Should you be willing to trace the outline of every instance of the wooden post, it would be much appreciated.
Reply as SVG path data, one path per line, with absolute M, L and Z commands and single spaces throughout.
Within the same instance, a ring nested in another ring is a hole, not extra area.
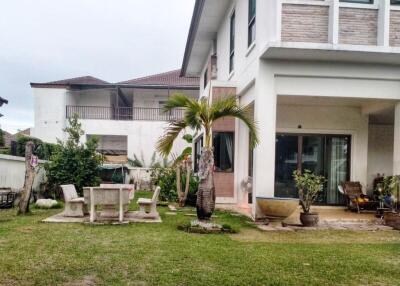
M 121 186 L 119 189 L 119 222 L 122 223 L 123 221 L 123 212 L 124 214 L 123 209 L 123 189 Z
M 19 204 L 19 209 L 18 214 L 25 214 L 30 211 L 29 210 L 29 203 L 31 195 L 32 189 L 33 184 L 35 176 L 35 172 L 34 168 L 31 164 L 31 158 L 33 154 L 34 143 L 32 141 L 28 141 L 25 147 L 25 179 L 23 188 L 21 194 L 21 198 Z

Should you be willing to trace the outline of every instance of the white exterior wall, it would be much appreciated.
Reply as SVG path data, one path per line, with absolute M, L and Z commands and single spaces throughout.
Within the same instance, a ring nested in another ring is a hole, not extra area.
M 164 129 L 167 125 L 167 122 L 151 121 L 123 121 L 101 120 L 82 120 L 82 127 L 86 134 L 80 139 L 85 142 L 87 134 L 96 135 L 120 135 L 128 137 L 128 145 L 127 156 L 132 159 L 135 153 L 140 159 L 142 152 L 146 163 L 150 163 L 153 153 L 156 152 L 156 143 L 160 136 L 164 133 Z M 183 149 L 189 145 L 182 139 L 178 138 L 174 145 L 172 152 L 172 154 L 180 154 Z
M 24 184 L 25 176 L 25 158 L 0 154 L 0 188 L 9 188 L 18 190 L 22 188 Z M 40 186 L 44 181 L 45 172 L 43 168 L 40 168 L 37 173 L 33 185 L 33 189 L 38 190 Z M 40 165 L 44 162 L 40 160 Z
M 57 138 L 64 140 L 64 134 L 62 130 L 66 127 L 66 123 L 65 119 L 66 115 L 66 104 L 68 95 L 66 89 L 38 88 L 33 88 L 34 104 L 34 108 L 35 112 L 34 117 L 34 122 L 35 126 L 32 130 L 32 136 L 36 137 L 46 142 L 55 143 Z
M 106 89 L 102 90 L 100 89 L 96 89 L 98 90 L 92 90 L 83 92 L 82 94 L 78 93 L 79 92 L 70 93 L 70 97 L 69 95 L 70 100 L 68 105 L 85 106 L 93 106 L 106 107 L 111 106 L 111 99 L 110 97 L 111 91 Z M 73 103 L 75 104 L 70 104 Z
M 368 115 L 362 114 L 361 109 L 354 107 L 326 106 L 305 106 L 283 105 L 278 105 L 277 112 L 277 132 L 288 133 L 302 133 L 307 134 L 311 133 L 322 134 L 331 134 L 352 135 L 351 147 L 352 146 L 351 154 L 350 179 L 353 181 L 360 181 L 364 187 L 368 187 L 367 174 L 368 150 Z M 299 124 L 303 127 L 301 129 L 297 128 Z
M 370 191 L 373 186 L 373 181 L 376 177 L 378 173 L 386 176 L 393 175 L 393 159 L 394 125 L 369 125 L 368 154 L 368 183 L 370 187 Z

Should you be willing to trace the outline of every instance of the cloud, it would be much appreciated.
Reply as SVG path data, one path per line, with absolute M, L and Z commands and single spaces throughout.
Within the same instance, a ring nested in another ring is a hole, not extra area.
M 21 124 L 21 128 L 33 126 L 33 96 L 28 82 L 43 82 L 85 75 L 92 75 L 108 81 L 120 81 L 179 68 L 182 61 L 194 0 L 56 0 L 3 0 L 0 12 L 0 96 L 9 99 L 9 105 L 0 109 L 5 116 L 0 119 L 0 125 L 12 132 L 17 131 L 13 126 Z

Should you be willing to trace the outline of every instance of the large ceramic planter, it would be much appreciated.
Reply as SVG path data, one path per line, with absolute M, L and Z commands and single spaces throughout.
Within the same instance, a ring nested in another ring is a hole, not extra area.
M 396 229 L 400 230 L 400 214 L 398 213 L 386 212 L 384 215 L 384 219 L 385 225 L 393 227 L 395 229 Z
M 302 213 L 304 212 L 300 213 L 300 220 L 303 226 L 308 227 L 312 227 L 317 226 L 319 221 L 319 217 L 318 213 Z
M 299 199 L 286 198 L 272 197 L 257 197 L 256 199 L 258 207 L 264 216 L 270 219 L 278 219 L 282 220 L 288 217 L 298 208 L 299 204 Z

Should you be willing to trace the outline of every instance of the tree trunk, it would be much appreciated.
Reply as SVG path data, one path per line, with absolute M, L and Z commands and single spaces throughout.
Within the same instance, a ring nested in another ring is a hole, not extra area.
M 35 172 L 34 167 L 31 166 L 31 158 L 33 153 L 34 143 L 30 141 L 26 143 L 25 152 L 25 169 L 26 167 L 24 185 L 21 194 L 21 198 L 19 204 L 19 209 L 18 213 L 21 214 L 25 214 L 30 211 L 29 210 L 29 202 L 31 195 L 32 188 L 35 176 Z
M 178 163 L 176 167 L 176 183 L 178 198 L 179 206 L 182 207 L 183 207 L 182 202 L 183 196 L 181 182 L 181 163 Z
M 192 162 L 189 157 L 185 162 L 186 171 L 186 175 L 185 188 L 183 199 L 183 205 L 184 207 L 188 196 L 190 185 L 191 167 Z
M 215 208 L 215 189 L 213 175 L 214 161 L 212 148 L 203 148 L 203 150 L 199 162 L 199 186 L 197 194 L 197 201 L 196 206 L 197 212 L 197 216 L 199 220 L 209 220 Z

